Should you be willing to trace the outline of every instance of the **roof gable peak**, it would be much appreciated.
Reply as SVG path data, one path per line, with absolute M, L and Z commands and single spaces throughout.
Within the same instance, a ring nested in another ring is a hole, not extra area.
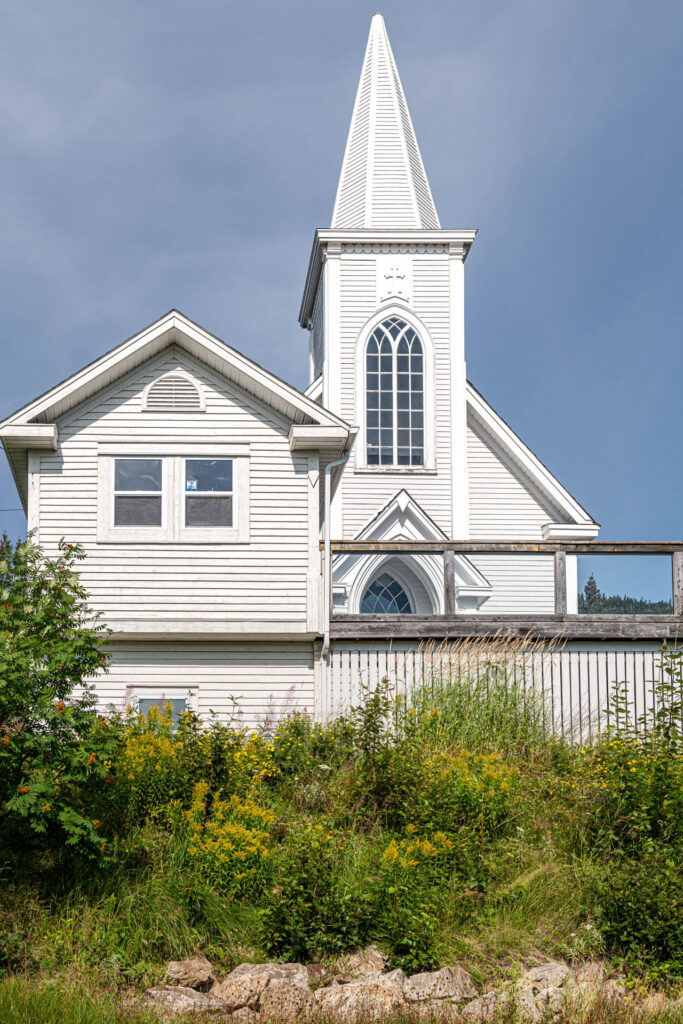
M 440 225 L 398 72 L 382 15 L 378 13 L 373 17 L 352 116 L 331 224 L 332 229 L 379 229 L 383 228 L 438 229 Z

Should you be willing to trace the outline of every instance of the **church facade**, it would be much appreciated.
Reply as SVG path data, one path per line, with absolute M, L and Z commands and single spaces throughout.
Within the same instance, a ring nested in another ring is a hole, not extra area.
M 309 388 L 302 394 L 227 344 L 174 310 L 0 423 L 0 433 L 34 537 L 50 554 L 62 537 L 85 546 L 82 579 L 111 633 L 112 668 L 97 684 L 102 704 L 147 706 L 162 699 L 227 716 L 234 696 L 249 721 L 274 702 L 325 713 L 330 617 L 444 616 L 444 562 L 440 554 L 372 551 L 330 557 L 329 541 L 591 541 L 599 526 L 484 399 L 465 374 L 465 265 L 477 232 L 441 228 L 383 19 L 377 14 L 372 21 L 330 226 L 315 233 L 299 318 L 309 337 Z M 473 552 L 455 554 L 453 615 L 544 615 L 556 611 L 553 556 Z M 576 557 L 566 557 L 566 611 L 576 611 Z

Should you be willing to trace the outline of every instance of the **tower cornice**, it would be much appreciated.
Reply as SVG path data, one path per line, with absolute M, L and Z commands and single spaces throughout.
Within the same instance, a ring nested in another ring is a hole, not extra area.
M 342 255 L 346 253 L 388 254 L 395 253 L 442 253 L 465 261 L 477 233 L 477 229 L 403 229 L 356 229 L 352 230 L 318 229 L 314 237 L 299 318 L 300 326 L 305 327 L 311 316 L 321 270 L 327 254 Z

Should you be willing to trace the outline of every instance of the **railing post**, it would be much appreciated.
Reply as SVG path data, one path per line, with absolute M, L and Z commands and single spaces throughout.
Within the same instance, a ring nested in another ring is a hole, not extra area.
M 566 555 L 566 551 L 556 551 L 554 554 L 554 578 L 555 600 L 555 614 L 562 615 L 567 615 L 567 578 Z
M 455 578 L 455 554 L 453 550 L 445 549 L 443 553 L 444 587 L 444 610 L 446 615 L 454 615 L 456 611 Z
M 683 615 L 683 551 L 678 550 L 672 553 L 672 581 L 673 611 L 674 615 L 678 616 Z

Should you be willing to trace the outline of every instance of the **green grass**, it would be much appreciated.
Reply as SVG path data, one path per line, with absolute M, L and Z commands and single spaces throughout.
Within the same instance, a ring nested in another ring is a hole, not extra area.
M 662 931 L 661 907 L 628 887 L 629 871 L 651 839 L 632 816 L 646 793 L 653 821 L 670 821 L 665 850 L 680 856 L 680 779 L 661 756 L 654 775 L 645 750 L 636 776 L 627 743 L 623 756 L 605 744 L 605 787 L 597 790 L 576 749 L 553 738 L 547 706 L 527 691 L 524 670 L 539 651 L 522 640 L 446 647 L 427 659 L 433 665 L 409 709 L 381 690 L 343 720 L 322 728 L 296 717 L 283 721 L 272 736 L 234 737 L 215 725 L 207 733 L 191 720 L 179 732 L 158 719 L 120 723 L 109 817 L 100 824 L 111 856 L 98 865 L 64 857 L 64 849 L 0 852 L 4 890 L 0 934 L 0 1020 L 119 1021 L 116 992 L 141 989 L 162 979 L 165 962 L 202 950 L 223 974 L 241 962 L 278 958 L 331 961 L 342 951 L 376 941 L 406 973 L 457 962 L 470 971 L 480 986 L 491 986 L 541 959 L 610 959 L 633 978 L 673 986 L 683 978 L 680 951 L 673 942 L 665 964 L 647 946 L 646 914 Z M 627 883 L 610 897 L 620 920 L 600 925 L 596 907 L 618 864 Z M 669 912 L 680 889 L 674 867 L 666 870 Z M 206 784 L 199 811 L 191 809 L 196 784 Z M 256 834 L 265 853 L 254 869 L 253 841 Z M 222 803 L 227 819 L 215 817 Z M 231 795 L 240 806 L 229 812 Z

